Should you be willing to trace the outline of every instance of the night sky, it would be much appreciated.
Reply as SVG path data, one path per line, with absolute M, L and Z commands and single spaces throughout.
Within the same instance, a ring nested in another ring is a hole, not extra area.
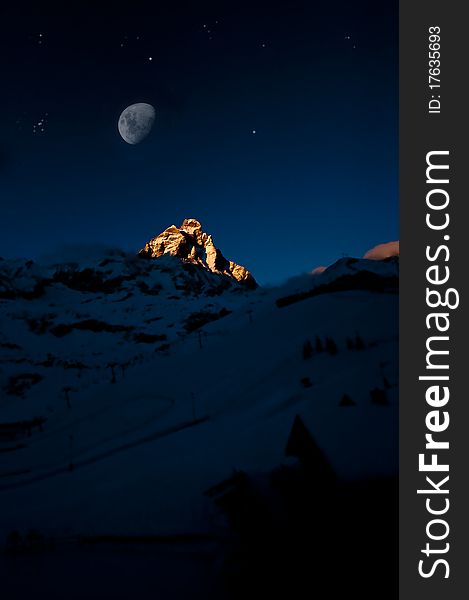
M 198 218 L 227 257 L 249 268 L 261 283 L 279 282 L 287 277 L 333 261 L 344 253 L 359 256 L 376 244 L 398 238 L 398 163 L 397 159 L 398 75 L 397 1 L 373 1 L 189 2 L 147 2 L 62 4 L 62 10 L 49 10 L 41 3 L 14 3 L 16 14 L 1 6 L 0 56 L 2 79 L 0 119 L 0 256 L 38 258 L 66 245 L 101 244 L 136 250 L 172 223 L 179 225 L 185 217 Z M 118 116 L 127 105 L 144 101 L 156 107 L 157 121 L 150 135 L 140 145 L 125 144 L 117 129 Z

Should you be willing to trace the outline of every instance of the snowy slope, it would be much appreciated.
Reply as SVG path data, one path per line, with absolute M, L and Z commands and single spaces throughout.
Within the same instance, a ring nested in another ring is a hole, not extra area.
M 217 511 L 204 492 L 237 469 L 263 473 L 287 461 L 285 447 L 295 418 L 298 414 L 342 480 L 355 480 L 397 473 L 397 260 L 377 261 L 342 259 L 320 275 L 301 275 L 278 288 L 247 290 L 222 277 L 166 256 L 148 262 L 115 250 L 76 264 L 40 266 L 26 261 L 0 261 L 0 539 L 13 529 L 24 531 L 34 528 L 49 535 L 211 532 L 219 526 Z M 316 338 L 333 340 L 338 352 L 315 351 Z M 307 338 L 313 343 L 313 355 L 306 361 L 301 353 Z M 386 402 L 372 401 L 371 390 L 383 388 Z M 344 393 L 352 399 L 353 406 L 340 406 Z

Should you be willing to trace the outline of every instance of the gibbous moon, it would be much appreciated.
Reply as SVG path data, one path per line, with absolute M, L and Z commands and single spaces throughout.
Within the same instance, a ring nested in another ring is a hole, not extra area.
M 152 105 L 145 103 L 137 103 L 127 107 L 120 115 L 118 123 L 118 130 L 124 141 L 132 145 L 138 144 L 147 137 L 151 130 L 155 121 L 156 115 L 156 111 Z

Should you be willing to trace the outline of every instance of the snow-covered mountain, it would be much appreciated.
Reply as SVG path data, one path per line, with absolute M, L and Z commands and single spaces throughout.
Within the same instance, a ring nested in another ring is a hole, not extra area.
M 212 236 L 203 231 L 201 223 L 195 219 L 185 219 L 178 229 L 174 224 L 157 236 L 151 239 L 139 253 L 140 257 L 157 258 L 167 254 L 180 258 L 183 262 L 195 264 L 213 273 L 219 274 L 232 279 L 242 285 L 252 289 L 258 286 L 252 274 L 246 268 L 226 259 L 219 248 L 215 246 Z
M 211 271 L 206 257 L 189 249 L 194 261 L 165 252 L 150 259 L 111 249 L 94 258 L 73 262 L 42 265 L 23 260 L 0 260 L 0 539 L 21 540 L 32 529 L 59 540 L 70 536 L 213 535 L 229 529 L 221 499 L 242 472 L 257 484 L 261 498 L 271 497 L 263 478 L 282 465 L 289 468 L 320 455 L 337 480 L 344 483 L 396 476 L 398 463 L 397 362 L 398 258 L 383 261 L 343 258 L 320 274 L 303 274 L 279 287 L 263 289 L 236 279 L 233 268 Z

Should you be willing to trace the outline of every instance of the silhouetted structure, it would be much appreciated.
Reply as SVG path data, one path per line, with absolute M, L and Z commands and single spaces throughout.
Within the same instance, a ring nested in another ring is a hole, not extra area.
M 294 420 L 286 446 L 285 451 L 285 456 L 290 457 L 296 457 L 304 467 L 314 470 L 316 477 L 321 480 L 330 482 L 335 480 L 335 474 L 329 462 L 302 421 L 301 417 L 297 415 Z
M 379 388 L 375 388 L 370 391 L 371 401 L 373 403 L 379 405 L 388 405 L 389 403 L 386 392 L 384 389 Z
M 341 399 L 339 403 L 339 406 L 346 407 L 355 406 L 356 404 L 348 394 L 344 394 Z

